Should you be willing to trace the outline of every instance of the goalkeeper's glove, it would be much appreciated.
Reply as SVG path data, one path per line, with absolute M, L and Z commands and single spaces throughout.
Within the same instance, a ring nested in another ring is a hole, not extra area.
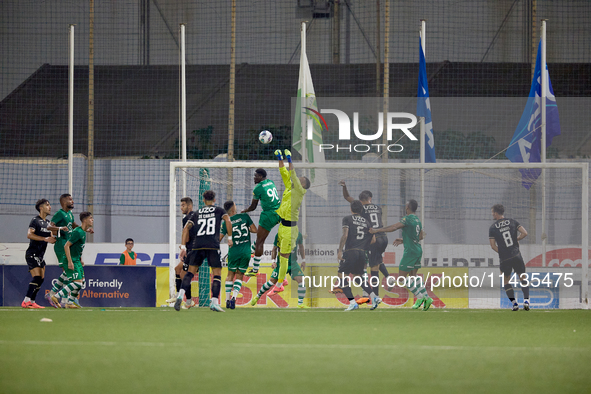
M 283 160 L 283 158 L 281 150 L 280 151 L 279 149 L 275 151 L 274 154 L 278 160 Z
M 288 163 L 292 163 L 291 157 L 291 153 L 290 151 L 286 149 L 285 151 L 285 155 L 288 162 Z

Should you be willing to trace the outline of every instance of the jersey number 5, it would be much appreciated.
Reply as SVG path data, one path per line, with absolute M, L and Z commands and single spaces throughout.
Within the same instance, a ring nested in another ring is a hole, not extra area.
M 199 219 L 197 224 L 201 226 L 200 227 L 197 233 L 197 236 L 210 235 L 214 235 L 215 233 L 215 217 L 211 217 L 213 218 L 205 219 Z

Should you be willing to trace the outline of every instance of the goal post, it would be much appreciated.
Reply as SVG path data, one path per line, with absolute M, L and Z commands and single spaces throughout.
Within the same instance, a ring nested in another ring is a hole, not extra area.
M 536 226 L 540 235 L 548 230 L 539 228 L 542 221 L 539 214 L 535 223 L 528 223 L 529 194 L 522 185 L 520 169 L 545 169 L 548 192 L 547 223 L 551 231 L 548 253 L 548 266 L 541 267 L 541 239 L 527 239 L 522 242 L 522 253 L 530 271 L 548 272 L 552 267 L 573 269 L 576 274 L 575 282 L 578 287 L 576 298 L 571 290 L 569 303 L 563 303 L 560 307 L 589 308 L 589 164 L 580 162 L 542 163 L 388 163 L 364 162 L 294 163 L 296 171 L 308 169 L 326 169 L 328 174 L 329 199 L 324 200 L 314 193 L 314 184 L 306 195 L 308 211 L 308 233 L 304 235 L 311 254 L 306 260 L 309 266 L 327 264 L 336 266 L 336 249 L 341 233 L 341 219 L 351 212 L 343 197 L 338 181 L 345 178 L 351 196 L 355 197 L 363 190 L 377 190 L 383 173 L 387 174 L 389 185 L 385 198 L 375 193 L 373 203 L 388 208 L 388 224 L 395 223 L 403 214 L 404 202 L 412 198 L 417 200 L 424 194 L 425 201 L 419 201 L 419 210 L 424 209 L 426 237 L 423 258 L 424 268 L 459 267 L 476 270 L 482 259 L 490 262 L 498 282 L 498 258 L 488 244 L 488 229 L 493 221 L 489 211 L 495 203 L 505 204 L 507 217 L 513 217 L 526 227 Z M 278 173 L 278 163 L 273 161 L 241 162 L 170 162 L 169 252 L 171 294 L 174 290 L 174 267 L 180 239 L 179 183 L 183 172 L 198 184 L 200 168 L 208 167 L 211 171 L 211 189 L 217 193 L 217 205 L 223 205 L 227 186 L 232 185 L 234 202 L 241 206 L 249 203 L 252 198 L 252 171 L 257 168 L 265 168 L 281 194 L 284 189 Z M 500 307 L 498 283 L 485 297 L 489 299 L 477 303 L 470 292 L 469 307 Z M 391 261 L 398 261 L 402 253 L 402 246 L 394 250 L 391 244 L 384 255 L 390 273 L 398 271 Z M 334 257 L 329 260 L 315 256 L 317 243 L 334 249 Z M 310 289 L 307 297 L 327 297 L 324 291 Z M 234 180 L 227 180 L 227 168 L 234 168 Z M 420 169 L 425 171 L 425 187 L 419 180 Z M 187 186 L 187 193 L 195 200 L 195 189 Z M 472 255 L 479 257 L 479 253 L 489 257 L 485 259 L 467 257 Z M 401 235 L 389 233 L 390 242 Z M 265 242 L 272 243 L 275 230 Z M 580 258 L 581 268 L 576 268 L 574 262 Z M 387 294 L 395 301 L 396 295 Z M 258 216 L 258 208 L 252 216 Z M 547 304 L 553 308 L 558 304 Z M 312 305 L 326 305 L 321 302 Z

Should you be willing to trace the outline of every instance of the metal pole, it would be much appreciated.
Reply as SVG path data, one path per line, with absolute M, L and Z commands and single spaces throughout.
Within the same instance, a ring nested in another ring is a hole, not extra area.
M 69 87 L 68 116 L 68 131 L 69 129 L 68 138 L 68 193 L 73 195 L 73 117 L 74 95 L 74 39 L 75 25 L 70 23 L 69 28 Z
M 307 116 L 303 110 L 300 115 L 301 133 L 301 141 L 302 163 L 307 163 L 308 160 L 307 155 L 307 147 L 306 130 L 308 122 L 307 121 Z M 307 51 L 306 42 L 306 36 L 307 22 L 301 22 L 301 48 L 300 69 L 301 71 L 302 64 L 307 60 L 306 49 Z M 300 230 L 305 238 L 307 235 L 307 207 L 306 200 L 305 197 L 301 204 L 302 220 L 301 219 L 302 225 Z M 301 103 L 302 108 L 308 106 L 307 87 L 307 78 L 302 78 Z M 307 176 L 309 171 L 304 171 Z M 300 71 L 300 77 L 302 76 Z
M 536 233 L 537 219 L 537 186 L 534 182 L 529 191 L 530 203 L 529 212 L 529 226 L 528 231 L 530 235 L 528 238 L 531 244 L 535 244 L 537 241 Z M 537 55 L 537 40 L 534 38 L 537 37 L 536 21 L 537 7 L 537 0 L 531 0 L 531 18 L 532 26 L 531 35 L 532 39 L 531 56 L 531 78 L 534 79 L 535 66 Z
M 227 158 L 228 162 L 234 161 L 235 120 L 235 95 L 236 91 L 235 86 L 235 79 L 236 73 L 235 66 L 236 60 L 235 56 L 236 40 L 235 34 L 236 30 L 236 0 L 232 0 L 231 17 L 231 31 L 230 62 L 229 100 L 228 134 L 228 151 Z M 228 179 L 226 195 L 227 193 L 227 200 L 231 200 L 233 197 L 233 169 L 229 168 L 227 176 Z
M 169 173 L 169 191 L 170 189 L 169 199 L 169 258 L 168 262 L 169 266 L 169 296 L 172 297 L 175 295 L 175 273 L 174 268 L 176 265 L 176 255 L 175 251 L 176 247 L 176 195 L 176 167 L 171 165 Z
M 93 213 L 94 191 L 94 0 L 90 0 L 89 23 L 89 80 L 88 103 L 88 144 L 87 167 L 87 185 L 88 207 L 88 211 Z M 93 239 L 92 233 L 87 235 L 88 241 L 92 241 Z
M 589 233 L 588 235 L 589 227 L 589 164 L 584 162 L 582 172 L 582 251 L 582 294 L 583 308 L 589 309 Z
M 420 204 L 422 208 L 420 212 L 420 221 L 424 229 L 425 224 L 424 220 L 425 208 L 425 199 L 424 195 L 425 183 L 425 170 L 421 168 L 420 173 Z M 425 163 L 425 117 L 420 117 L 420 163 Z M 422 49 L 426 61 L 425 36 L 426 32 L 426 20 L 422 19 L 421 24 L 420 37 Z M 422 240 L 420 245 L 424 245 L 424 241 Z
M 390 19 L 390 1 L 385 1 L 385 8 L 384 39 L 384 66 L 383 70 L 384 75 L 383 96 L 383 125 L 385 131 L 387 127 L 389 104 L 389 41 Z M 384 169 L 381 172 L 380 182 L 381 186 L 380 195 L 380 204 L 382 207 L 382 216 L 383 224 L 387 226 L 388 208 L 387 202 L 388 200 L 388 171 Z M 383 164 L 388 162 L 388 154 L 387 150 L 382 155 L 381 160 Z M 383 143 L 386 147 L 388 144 L 387 133 L 383 132 Z
M 187 138 L 186 133 L 186 57 L 185 44 L 186 24 L 181 22 L 180 27 L 180 49 L 181 83 L 181 102 L 180 106 L 181 116 L 181 144 L 182 148 L 181 153 L 181 158 L 182 162 L 187 162 L 187 147 L 186 143 Z M 182 170 L 182 188 L 183 196 L 187 196 L 186 183 L 186 172 Z
M 546 99 L 548 87 L 548 77 L 546 67 L 546 20 L 542 20 L 542 31 L 541 68 L 541 121 L 541 162 L 546 164 Z M 547 267 L 546 254 L 547 239 L 546 226 L 546 172 L 545 168 L 542 168 L 542 239 L 542 266 Z
M 333 8 L 332 43 L 332 64 L 340 64 L 340 17 L 339 0 L 335 0 L 333 3 Z
M 379 96 L 381 92 L 381 59 L 380 36 L 380 0 L 376 0 L 377 6 L 376 30 L 376 94 Z

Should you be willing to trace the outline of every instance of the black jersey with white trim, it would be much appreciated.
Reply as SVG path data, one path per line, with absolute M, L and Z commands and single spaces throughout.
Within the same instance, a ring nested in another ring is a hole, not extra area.
M 495 239 L 498 248 L 499 258 L 501 262 L 517 255 L 520 253 L 519 244 L 517 240 L 518 234 L 518 229 L 521 225 L 516 220 L 504 218 L 496 221 L 489 229 L 489 239 Z
M 383 227 L 382 216 L 382 208 L 378 205 L 371 203 L 369 204 L 363 205 L 364 211 L 362 214 L 370 224 L 371 228 L 377 229 Z M 386 233 L 376 233 L 376 237 L 380 236 L 383 237 L 387 237 Z
M 190 247 L 192 243 L 194 240 L 197 230 L 196 226 L 194 224 L 189 230 L 189 239 L 186 245 Z M 189 211 L 182 219 L 182 224 L 183 228 L 185 227 L 187 222 L 190 215 L 194 215 L 194 211 Z
M 51 231 L 47 229 L 47 228 L 51 221 L 43 219 L 38 215 L 32 219 L 28 227 L 34 230 L 34 234 L 45 238 L 52 236 Z M 47 247 L 47 242 L 43 241 L 30 240 L 28 249 L 26 251 L 26 256 L 35 256 L 43 258 L 45 252 Z
M 354 214 L 344 217 L 342 223 L 342 227 L 349 229 L 347 238 L 345 244 L 344 250 L 357 249 L 368 250 L 373 235 L 368 232 L 371 227 L 368 220 L 363 216 Z
M 188 215 L 187 222 L 192 222 L 193 226 L 196 230 L 195 237 L 191 245 L 190 249 L 219 249 L 220 244 L 219 240 L 220 236 L 220 227 L 223 220 L 222 217 L 227 214 L 225 210 L 219 207 L 210 205 L 199 209 L 198 211 L 192 212 L 192 215 Z

